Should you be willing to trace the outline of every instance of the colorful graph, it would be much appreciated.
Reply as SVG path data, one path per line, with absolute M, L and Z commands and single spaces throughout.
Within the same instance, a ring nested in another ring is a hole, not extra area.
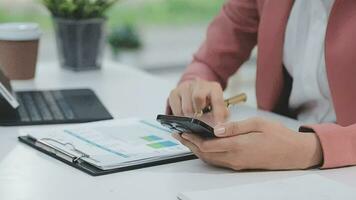
M 174 146 L 179 145 L 171 141 L 162 141 L 164 142 L 160 142 L 148 144 L 148 146 L 149 146 L 156 149 L 165 148 Z
M 161 140 L 163 139 L 155 135 L 150 135 L 148 136 L 140 137 L 146 141 L 151 142 Z

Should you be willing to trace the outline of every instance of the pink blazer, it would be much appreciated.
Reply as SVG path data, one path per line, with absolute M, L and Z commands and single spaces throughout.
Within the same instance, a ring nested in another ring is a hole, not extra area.
M 258 47 L 257 72 L 257 81 L 256 85 L 258 108 L 286 115 L 293 116 L 292 112 L 288 109 L 288 100 L 291 89 L 292 80 L 286 72 L 282 60 L 284 37 L 287 22 L 294 0 L 228 0 L 221 12 L 209 26 L 206 39 L 199 50 L 195 55 L 193 61 L 186 70 L 182 78 L 183 81 L 198 77 L 208 80 L 220 82 L 225 88 L 228 79 L 250 55 L 252 49 L 257 43 Z M 322 146 L 324 159 L 322 168 L 331 168 L 352 165 L 356 165 L 356 32 L 356 0 L 336 0 L 331 12 L 328 24 L 325 42 L 325 50 L 327 74 L 337 119 L 336 124 L 322 124 L 306 125 L 302 131 L 306 128 L 315 132 L 318 136 Z

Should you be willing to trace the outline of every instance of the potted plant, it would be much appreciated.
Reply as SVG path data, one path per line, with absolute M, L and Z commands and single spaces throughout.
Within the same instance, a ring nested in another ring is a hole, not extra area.
M 106 18 L 103 14 L 118 0 L 43 0 L 43 4 L 49 9 L 53 17 L 59 58 L 62 67 L 77 71 L 96 69 L 101 67 L 102 54 L 105 42 L 104 29 Z
M 140 51 L 142 47 L 142 43 L 139 36 L 138 31 L 132 25 L 128 24 L 125 25 L 119 26 L 118 26 L 113 29 L 109 35 L 108 40 L 110 46 L 112 51 L 112 53 L 114 60 L 118 61 L 121 63 L 129 65 L 137 65 L 139 60 Z

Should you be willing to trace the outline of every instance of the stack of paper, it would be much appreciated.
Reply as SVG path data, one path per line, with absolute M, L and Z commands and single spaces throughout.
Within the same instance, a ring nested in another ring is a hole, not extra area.
M 356 200 L 356 190 L 353 188 L 318 175 L 305 175 L 283 180 L 271 181 L 255 184 L 251 184 L 211 190 L 191 192 L 185 192 L 178 195 L 178 198 L 182 200 L 215 200 L 219 199 L 228 200 L 297 200 Z

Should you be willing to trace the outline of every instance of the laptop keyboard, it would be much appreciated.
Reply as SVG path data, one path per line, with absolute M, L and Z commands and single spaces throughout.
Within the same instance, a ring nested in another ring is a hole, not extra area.
M 19 92 L 15 95 L 17 95 L 17 99 L 20 104 L 18 111 L 22 121 L 26 122 L 33 121 L 52 121 L 54 120 L 59 121 L 66 120 L 70 120 L 75 118 L 74 112 L 66 101 L 61 91 L 31 91 L 29 92 Z

